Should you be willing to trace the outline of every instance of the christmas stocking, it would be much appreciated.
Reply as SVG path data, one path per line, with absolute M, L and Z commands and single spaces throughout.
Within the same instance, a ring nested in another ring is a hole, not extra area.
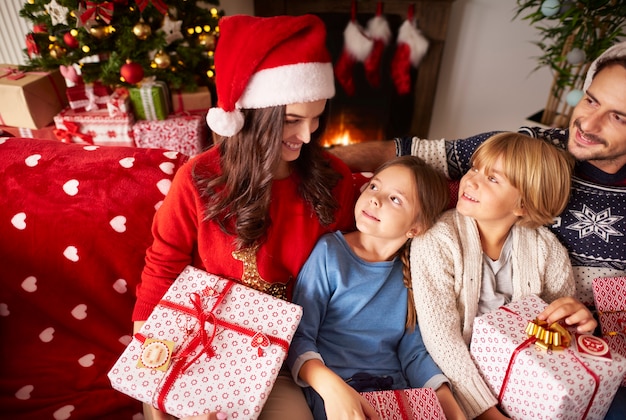
M 350 21 L 345 29 L 343 34 L 344 40 L 344 44 L 342 52 L 334 67 L 334 73 L 339 83 L 347 94 L 351 96 L 355 93 L 355 88 L 353 76 L 354 65 L 358 62 L 363 62 L 371 53 L 373 46 L 373 42 L 365 33 L 363 29 L 356 20 L 356 2 L 353 0 L 352 5 L 352 16 Z
M 411 89 L 411 67 L 417 67 L 428 50 L 429 42 L 417 27 L 414 17 L 414 6 L 410 5 L 407 18 L 399 28 L 396 51 L 392 60 L 391 76 L 398 94 L 403 95 L 408 94 Z
M 372 39 L 373 43 L 372 51 L 364 62 L 365 74 L 370 85 L 375 88 L 380 87 L 381 73 L 380 66 L 384 49 L 389 42 L 391 37 L 391 31 L 388 22 L 382 15 L 382 2 L 378 2 L 376 14 L 373 18 L 368 21 L 366 31 L 368 36 Z

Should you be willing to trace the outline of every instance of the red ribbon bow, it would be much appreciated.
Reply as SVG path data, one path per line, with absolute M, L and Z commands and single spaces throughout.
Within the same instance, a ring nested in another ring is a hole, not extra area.
M 15 68 L 4 67 L 6 68 L 0 68 L 3 72 L 4 73 L 0 75 L 0 78 L 7 77 L 7 79 L 12 80 L 17 80 L 22 78 L 25 77 L 25 73 Z
M 163 14 L 167 13 L 168 9 L 168 7 L 164 2 L 163 0 L 137 0 L 136 3 L 142 13 L 146 7 L 151 3 L 157 10 Z
M 60 140 L 65 143 L 72 143 L 73 137 L 77 137 L 81 139 L 85 142 L 94 145 L 93 137 L 87 134 L 81 133 L 79 131 L 79 125 L 73 122 L 69 121 L 65 121 L 62 123 L 66 126 L 66 130 L 60 129 L 54 129 L 54 133 L 56 137 Z
M 112 18 L 114 7 L 113 3 L 109 2 L 97 3 L 96 2 L 87 0 L 85 3 L 86 10 L 80 15 L 80 21 L 84 24 L 88 21 L 93 17 L 99 17 L 108 24 L 110 23 Z

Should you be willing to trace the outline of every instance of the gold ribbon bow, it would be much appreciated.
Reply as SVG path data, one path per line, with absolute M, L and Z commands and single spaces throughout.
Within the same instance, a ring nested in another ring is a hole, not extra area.
M 548 325 L 548 322 L 536 319 L 528 322 L 525 332 L 530 337 L 535 337 L 536 341 L 535 344 L 545 349 L 562 350 L 570 346 L 571 340 L 571 335 L 562 325 L 557 322 Z

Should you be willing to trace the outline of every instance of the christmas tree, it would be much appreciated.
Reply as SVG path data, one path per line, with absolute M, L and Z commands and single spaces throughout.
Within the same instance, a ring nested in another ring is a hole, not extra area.
M 192 91 L 198 86 L 211 86 L 214 75 L 213 53 L 219 32 L 218 20 L 224 13 L 215 7 L 220 3 L 215 1 L 208 2 L 192 0 L 28 0 L 20 12 L 21 16 L 33 22 L 33 31 L 27 34 L 25 52 L 29 58 L 24 70 L 41 69 L 50 70 L 62 67 L 65 77 L 74 77 L 74 72 L 80 75 L 85 83 L 97 81 L 109 86 L 124 85 L 131 86 L 150 76 L 167 83 L 170 89 Z

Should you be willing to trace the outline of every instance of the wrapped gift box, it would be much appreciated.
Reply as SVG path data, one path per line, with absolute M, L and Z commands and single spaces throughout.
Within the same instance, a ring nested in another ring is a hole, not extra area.
M 172 92 L 172 99 L 173 113 L 178 114 L 182 113 L 196 115 L 206 116 L 208 110 L 212 105 L 211 93 L 206 86 L 198 87 L 198 90 L 194 92 Z
M 612 351 L 626 357 L 626 277 L 604 277 L 592 279 L 592 286 L 594 299 L 603 337 L 608 343 Z M 622 382 L 621 386 L 626 386 L 626 377 Z
M 54 117 L 54 121 L 56 128 L 55 133 L 58 139 L 67 142 L 86 143 L 102 145 L 131 146 L 135 145 L 133 138 L 132 127 L 134 123 L 133 115 L 129 114 L 111 117 L 106 109 L 86 112 L 79 112 L 68 108 L 63 111 Z
M 162 120 L 166 119 L 169 113 L 169 92 L 165 83 L 161 81 L 150 81 L 142 83 L 139 87 L 129 88 L 129 96 L 135 117 L 139 120 Z
M 206 142 L 207 132 L 206 123 L 204 117 L 197 115 L 171 115 L 166 120 L 158 121 L 148 121 L 144 120 L 136 122 L 133 127 L 133 136 L 137 147 L 154 148 L 164 148 L 180 152 L 189 156 L 195 155 L 201 152 L 204 148 Z
M 547 305 L 536 296 L 530 296 L 520 301 L 512 303 L 475 319 L 471 345 L 471 353 L 484 378 L 498 398 L 502 408 L 512 419 L 544 418 L 579 419 L 603 419 L 626 372 L 626 359 L 614 353 L 611 360 L 587 357 L 577 351 L 575 344 L 562 350 L 545 349 L 535 345 L 534 337 L 529 338 L 525 331 L 526 327 Z
M 382 391 L 364 392 L 360 394 L 373 406 L 380 418 L 386 420 L 405 420 L 409 419 L 432 420 L 445 420 L 445 415 L 434 390 L 431 388 L 417 388 L 411 389 Z
M 52 123 L 54 116 L 67 106 L 66 87 L 63 77 L 58 70 L 47 72 L 28 72 L 24 73 L 17 70 L 17 66 L 0 64 L 0 115 L 0 125 L 36 129 L 40 129 Z
M 131 111 L 128 88 L 117 87 L 114 91 L 110 96 L 106 106 L 110 116 L 114 117 L 127 114 Z
M 256 419 L 269 395 L 281 367 L 286 357 L 289 345 L 301 318 L 302 308 L 296 305 L 229 280 L 218 277 L 188 266 L 179 276 L 108 374 L 113 388 L 175 416 L 182 417 L 217 411 L 225 412 L 229 418 Z
M 68 98 L 70 107 L 77 112 L 90 111 L 101 109 L 106 109 L 111 93 L 111 89 L 108 87 L 98 82 L 86 84 L 78 84 L 72 87 L 67 87 L 66 94 Z
M 29 138 L 40 139 L 57 140 L 55 133 L 55 124 L 51 124 L 47 126 L 39 129 L 33 129 L 21 127 L 0 126 L 0 132 L 4 132 L 9 134 L 14 137 Z

